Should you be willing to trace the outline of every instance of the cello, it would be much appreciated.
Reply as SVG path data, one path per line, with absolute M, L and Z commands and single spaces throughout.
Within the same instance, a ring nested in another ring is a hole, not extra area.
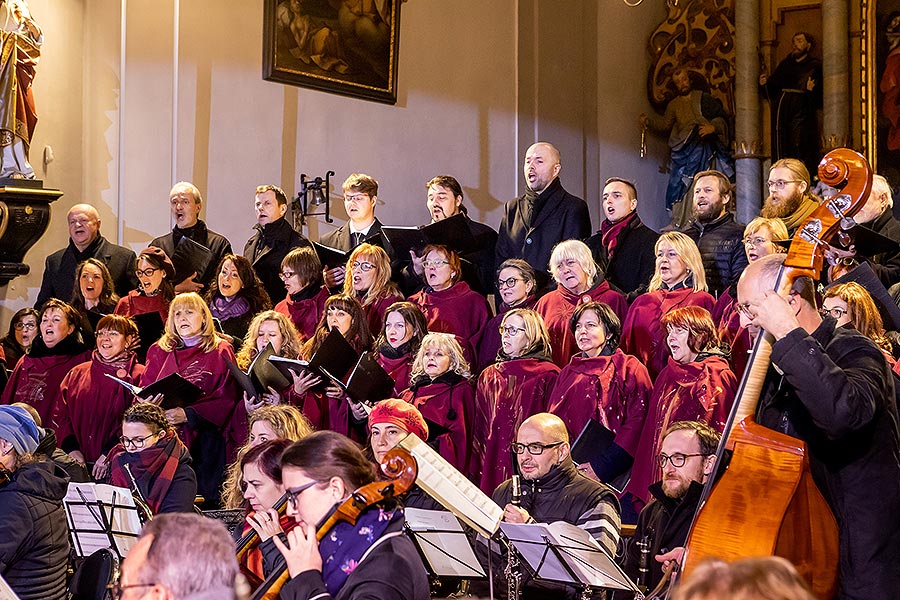
M 687 575 L 704 559 L 714 557 L 729 561 L 744 557 L 777 555 L 789 560 L 808 584 L 816 597 L 824 600 L 833 597 L 837 589 L 838 549 L 838 528 L 830 508 L 812 478 L 806 444 L 800 440 L 758 425 L 753 419 L 767 373 L 774 338 L 764 330 L 757 338 L 717 453 L 717 469 L 721 468 L 725 450 L 731 452 L 730 463 L 718 479 L 709 477 L 687 540 L 682 571 Z M 842 192 L 823 201 L 796 232 L 774 290 L 786 296 L 795 278 L 802 277 L 817 279 L 823 268 L 824 253 L 828 240 L 854 224 L 851 217 L 862 208 L 871 191 L 872 173 L 864 157 L 850 149 L 836 149 L 827 154 L 819 165 L 819 178 L 828 185 Z
M 316 530 L 316 537 L 320 542 L 336 524 L 343 521 L 354 525 L 361 513 L 371 506 L 383 501 L 392 499 L 406 492 L 415 483 L 417 475 L 416 461 L 409 452 L 396 446 L 387 452 L 380 467 L 382 472 L 388 477 L 389 481 L 376 481 L 362 486 L 353 492 L 328 515 Z M 286 563 L 283 568 L 272 573 L 266 579 L 253 593 L 250 600 L 275 600 L 279 598 L 281 589 L 290 577 Z

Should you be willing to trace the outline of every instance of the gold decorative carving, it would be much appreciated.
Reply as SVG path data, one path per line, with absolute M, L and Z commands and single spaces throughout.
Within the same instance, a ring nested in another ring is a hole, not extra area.
M 701 78 L 705 80 L 709 93 L 721 101 L 729 115 L 734 115 L 735 39 L 733 0 L 690 0 L 668 5 L 668 17 L 650 35 L 648 46 L 652 61 L 648 77 L 648 95 L 650 102 L 658 112 L 663 112 L 669 101 L 677 95 L 671 76 L 677 66 L 682 66 L 689 70 L 693 82 Z

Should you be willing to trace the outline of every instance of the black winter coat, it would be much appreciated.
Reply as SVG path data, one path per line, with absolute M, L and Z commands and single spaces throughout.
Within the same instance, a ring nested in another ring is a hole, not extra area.
M 735 222 L 733 213 L 727 212 L 723 216 L 705 225 L 693 220 L 682 232 L 695 241 L 701 254 L 709 293 L 717 297 L 729 286 L 735 283 L 748 263 L 742 239 L 745 226 Z
M 95 258 L 106 265 L 114 282 L 116 293 L 120 296 L 124 296 L 138 285 L 138 280 L 134 273 L 137 255 L 131 250 L 110 242 L 100 235 L 84 252 L 79 252 L 71 241 L 68 246 L 46 257 L 42 283 L 35 305 L 39 308 L 47 299 L 56 298 L 68 303 L 72 300 L 77 264 L 89 258 Z M 9 365 L 10 369 L 15 365 Z
M 255 234 L 247 242 L 244 247 L 243 256 L 249 260 L 274 304 L 285 297 L 285 286 L 280 277 L 282 259 L 293 249 L 301 247 L 311 246 L 310 242 L 293 228 L 283 217 L 273 222 L 262 226 L 257 225 Z
M 197 281 L 203 284 L 204 289 L 208 289 L 209 285 L 217 274 L 219 265 L 224 256 L 233 252 L 230 242 L 223 236 L 208 229 L 204 221 L 199 220 L 193 228 L 190 228 L 192 240 L 206 247 L 212 252 L 213 258 L 202 273 L 198 274 Z M 149 245 L 161 248 L 171 260 L 175 251 L 175 229 L 170 233 L 152 240 Z M 174 281 L 172 285 L 177 285 L 181 281 Z M 175 268 L 179 272 L 179 267 L 176 263 Z
M 890 288 L 894 284 L 900 283 L 900 248 L 894 251 L 881 253 L 869 256 L 858 254 L 856 259 L 868 261 L 872 269 L 886 288 Z M 887 209 L 878 218 L 861 226 L 872 230 L 900 244 L 900 221 L 893 217 L 891 209 Z
M 12 481 L 0 488 L 0 571 L 7 582 L 22 600 L 53 600 L 66 598 L 66 576 L 69 548 L 68 530 L 62 500 L 66 493 L 68 482 L 64 471 L 52 462 L 40 461 L 23 465 L 13 472 Z
M 839 599 L 893 598 L 900 586 L 900 439 L 891 370 L 882 352 L 867 338 L 850 328 L 836 328 L 834 319 L 826 318 L 811 335 L 799 327 L 774 344 L 771 359 L 784 376 L 771 366 L 767 374 L 757 415 L 760 424 L 803 440 L 808 446 L 813 478 L 835 515 L 839 528 Z
M 640 218 L 636 218 L 624 228 L 615 251 L 615 256 L 611 261 L 602 240 L 602 235 L 598 232 L 585 241 L 609 283 L 625 293 L 629 300 L 646 291 L 655 270 L 655 245 L 660 235 L 643 224 Z

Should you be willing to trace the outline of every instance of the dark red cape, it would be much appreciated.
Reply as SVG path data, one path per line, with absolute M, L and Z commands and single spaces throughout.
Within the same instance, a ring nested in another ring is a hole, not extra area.
M 463 380 L 453 385 L 439 382 L 421 386 L 415 391 L 408 389 L 402 393 L 401 398 L 417 407 L 432 429 L 431 422 L 449 431 L 436 435 L 434 431 L 429 432 L 429 445 L 436 448 L 440 455 L 461 472 L 466 473 L 470 448 L 469 433 L 472 427 L 475 391 L 474 385 L 468 380 Z
M 314 337 L 316 327 L 324 311 L 325 302 L 329 295 L 328 289 L 323 286 L 313 297 L 295 302 L 288 296 L 276 305 L 274 309 L 290 318 L 300 334 L 301 342 Z
M 383 325 L 385 312 L 393 304 L 404 300 L 402 296 L 391 295 L 364 307 L 364 309 L 369 329 L 373 339 L 378 337 L 381 331 Z
M 485 327 L 490 318 L 489 310 L 486 299 L 478 293 L 471 290 L 467 283 L 461 281 L 445 290 L 428 292 L 423 289 L 410 297 L 409 301 L 419 306 L 425 316 L 429 332 L 438 332 L 455 334 L 462 347 L 469 365 L 475 365 L 475 350 Z
M 60 385 L 65 376 L 78 365 L 90 360 L 91 356 L 89 350 L 72 355 L 55 355 L 36 357 L 25 355 L 20 359 L 12 373 L 3 391 L 0 403 L 6 405 L 18 402 L 26 403 L 37 409 L 44 427 L 56 430 L 56 426 L 53 420 L 56 405 L 60 396 Z
M 541 298 L 536 305 L 535 309 L 543 318 L 549 333 L 553 360 L 561 369 L 568 364 L 571 357 L 579 351 L 575 342 L 575 338 L 569 327 L 569 321 L 579 304 L 595 301 L 604 303 L 610 306 L 621 321 L 625 318 L 628 307 L 625 295 L 611 288 L 608 282 L 604 281 L 592 289 L 580 294 L 574 294 L 561 285 Z
M 468 471 L 472 478 L 486 494 L 492 494 L 497 486 L 513 474 L 510 446 L 521 423 L 528 417 L 547 410 L 551 399 L 551 393 L 560 370 L 553 362 L 529 358 L 506 360 L 487 367 L 478 379 L 475 401 L 475 409 L 471 439 L 472 447 Z
M 167 320 L 169 307 L 169 303 L 163 300 L 162 295 L 150 296 L 146 296 L 142 294 L 137 290 L 132 290 L 125 296 L 120 299 L 115 308 L 114 313 L 126 316 L 135 316 L 155 312 L 159 314 L 164 324 Z
M 403 391 L 410 387 L 410 378 L 412 366 L 415 357 L 410 354 L 407 354 L 399 358 L 395 359 L 390 358 L 379 352 L 377 357 L 377 361 L 391 377 L 395 381 L 394 392 L 394 397 L 399 398 Z

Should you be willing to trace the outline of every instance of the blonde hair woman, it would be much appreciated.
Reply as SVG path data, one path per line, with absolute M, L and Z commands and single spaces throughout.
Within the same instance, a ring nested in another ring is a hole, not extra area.
M 344 281 L 344 294 L 356 298 L 364 309 L 370 332 L 377 332 L 381 330 L 386 310 L 394 303 L 402 301 L 403 297 L 397 285 L 391 281 L 391 261 L 385 250 L 375 245 L 364 243 L 353 250 L 348 259 L 346 268 L 347 276 Z

